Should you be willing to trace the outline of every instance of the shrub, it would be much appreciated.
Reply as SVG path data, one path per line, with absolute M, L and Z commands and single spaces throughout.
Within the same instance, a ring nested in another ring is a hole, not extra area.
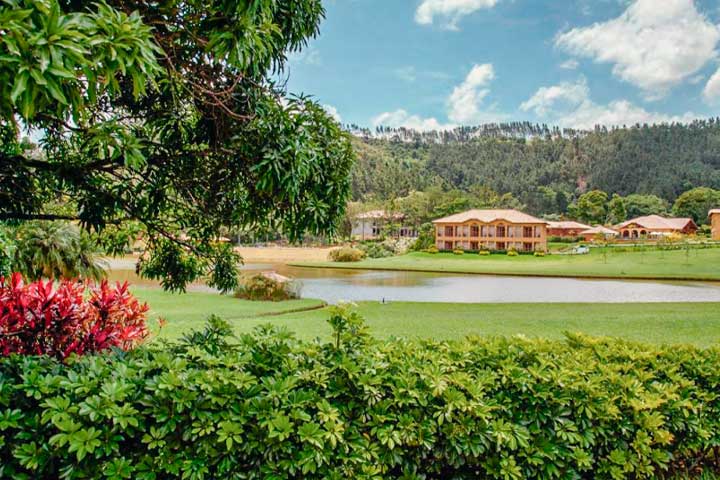
M 477 253 L 481 256 L 488 256 L 492 253 L 488 250 L 481 250 Z
M 533 255 L 536 257 L 545 257 L 546 255 L 546 253 L 542 251 L 535 251 Z
M 436 231 L 435 226 L 431 223 L 425 223 L 420 226 L 418 230 L 418 236 L 409 249 L 416 251 L 424 251 L 434 246 L 435 246 L 436 236 Z
M 11 274 L 12 270 L 12 263 L 15 253 L 15 244 L 10 238 L 5 228 L 0 223 L 0 276 L 6 276 Z
M 370 258 L 384 258 L 394 256 L 396 253 L 394 249 L 390 245 L 385 242 L 366 242 L 359 245 L 358 249 L 364 252 L 365 257 Z
M 281 281 L 261 273 L 246 278 L 235 291 L 234 297 L 256 301 L 281 301 L 299 298 L 300 296 L 299 286 L 295 282 L 287 281 Z
M 141 305 L 129 291 L 127 283 L 110 287 L 106 280 L 87 289 L 83 282 L 62 280 L 55 290 L 52 281 L 25 284 L 20 274 L 15 272 L 10 279 L 0 278 L 0 355 L 5 356 L 12 354 L 33 355 L 48 355 L 62 360 L 73 354 L 84 354 L 97 352 L 115 347 L 127 350 L 137 345 L 147 336 L 146 315 L 148 308 L 146 304 Z
M 329 256 L 329 260 L 336 262 L 356 262 L 361 260 L 365 258 L 365 254 L 362 250 L 347 246 L 336 249 L 330 251 Z
M 460 249 L 454 249 L 453 252 L 454 255 L 463 255 L 465 253 L 464 250 Z
M 425 252 L 431 254 L 435 254 L 439 253 L 439 249 L 435 246 L 432 246 L 425 249 Z
M 106 262 L 102 259 L 100 249 L 93 239 L 76 225 L 70 222 L 58 221 L 50 222 L 39 221 L 35 222 L 25 222 L 15 230 L 15 249 L 13 261 L 13 270 L 23 273 L 24 277 L 31 280 L 50 279 L 73 279 L 80 278 L 100 280 L 106 276 Z
M 518 256 L 519 255 L 517 251 L 513 250 L 509 250 L 508 252 L 507 250 L 507 256 L 514 257 Z
M 715 455 L 720 437 L 720 349 L 702 350 L 687 346 L 652 347 L 621 341 L 571 336 L 564 342 L 476 337 L 459 342 L 372 341 L 357 316 L 340 309 L 333 311 L 333 342 L 325 344 L 299 342 L 287 332 L 264 326 L 236 341 L 226 336 L 232 329 L 215 318 L 205 332 L 195 332 L 175 345 L 142 347 L 126 354 L 78 358 L 65 365 L 44 357 L 11 357 L 0 361 L 0 439 L 1 474 L 8 478 L 183 478 L 284 478 L 533 479 L 568 478 L 620 479 L 663 478 L 686 465 L 699 469 Z

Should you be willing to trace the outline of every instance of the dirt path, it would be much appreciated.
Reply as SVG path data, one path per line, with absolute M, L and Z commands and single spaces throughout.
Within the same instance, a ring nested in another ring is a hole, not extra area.
M 245 263 L 281 263 L 302 262 L 327 261 L 329 252 L 334 248 L 296 247 L 239 247 L 235 249 L 242 256 Z

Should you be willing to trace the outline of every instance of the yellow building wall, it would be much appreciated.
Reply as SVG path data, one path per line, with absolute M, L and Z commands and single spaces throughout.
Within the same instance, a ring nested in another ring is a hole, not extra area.
M 712 238 L 715 240 L 719 240 L 720 242 L 720 214 L 713 214 L 711 219 L 712 231 Z
M 452 243 L 453 248 L 469 250 L 471 248 L 463 248 L 462 244 L 476 242 L 482 247 L 483 243 L 496 243 L 501 242 L 506 244 L 515 243 L 532 243 L 534 247 L 533 251 L 547 251 L 547 225 L 543 224 L 530 224 L 512 223 L 500 221 L 488 223 L 483 223 L 472 220 L 464 223 L 447 223 L 435 224 L 436 230 L 436 245 L 439 250 L 451 250 L 446 247 L 446 243 Z M 517 237 L 498 237 L 468 236 L 462 236 L 458 230 L 458 235 L 445 235 L 445 227 L 451 227 L 460 229 L 466 226 L 471 233 L 470 227 L 474 226 L 481 227 L 498 226 L 503 224 L 506 228 L 517 227 L 530 227 L 534 229 L 538 226 L 540 235 L 536 237 L 527 237 L 521 236 Z

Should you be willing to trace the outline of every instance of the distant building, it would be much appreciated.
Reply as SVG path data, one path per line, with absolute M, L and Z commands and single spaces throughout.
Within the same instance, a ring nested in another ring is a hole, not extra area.
M 656 215 L 650 215 L 632 219 L 617 225 L 616 228 L 620 233 L 620 238 L 625 240 L 630 239 L 635 239 L 648 237 L 668 235 L 675 233 L 682 234 L 693 234 L 699 229 L 691 218 L 667 218 Z
M 401 225 L 406 216 L 400 213 L 389 213 L 383 210 L 373 210 L 356 215 L 353 219 L 352 224 L 351 237 L 356 240 L 375 240 L 382 237 L 386 226 L 390 224 L 400 224 L 393 233 L 393 236 L 401 238 L 413 238 L 417 237 L 417 230 L 413 227 Z
M 711 221 L 712 235 L 712 239 L 720 241 L 720 209 L 714 209 L 709 212 L 709 216 Z
M 471 210 L 432 221 L 436 229 L 436 245 L 439 250 L 452 250 L 457 249 L 474 251 L 483 249 L 492 250 L 547 251 L 547 222 L 516 210 L 502 209 Z
M 582 236 L 586 242 L 591 242 L 597 240 L 598 238 L 602 238 L 606 240 L 617 238 L 620 232 L 603 226 L 598 225 L 598 226 L 580 232 L 580 236 Z
M 591 225 L 587 225 L 574 221 L 548 221 L 548 237 L 574 238 L 579 237 L 582 231 L 590 229 Z

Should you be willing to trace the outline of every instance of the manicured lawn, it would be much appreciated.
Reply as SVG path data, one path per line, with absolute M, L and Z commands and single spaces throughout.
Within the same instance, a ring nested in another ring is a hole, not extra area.
M 609 248 L 606 256 L 600 249 L 592 249 L 590 254 L 582 255 L 549 255 L 545 257 L 537 257 L 526 255 L 514 257 L 498 254 L 487 256 L 473 254 L 455 255 L 451 253 L 429 254 L 425 253 L 412 253 L 400 256 L 349 263 L 324 262 L 320 263 L 299 263 L 294 266 L 309 266 L 342 268 L 399 270 L 491 274 L 591 277 L 682 279 L 707 280 L 720 280 L 720 248 L 690 249 L 689 254 L 682 250 L 660 251 L 653 249 L 640 252 L 623 252 Z
M 154 329 L 154 319 L 161 317 L 168 322 L 161 332 L 161 338 L 177 338 L 189 330 L 201 328 L 209 315 L 215 314 L 237 325 L 242 324 L 241 320 L 251 318 L 258 323 L 264 323 L 268 321 L 268 316 L 280 313 L 323 306 L 324 302 L 318 300 L 308 299 L 295 300 L 280 302 L 258 302 L 243 300 L 215 293 L 198 293 L 174 294 L 151 288 L 134 287 L 133 292 L 141 301 L 147 302 L 151 309 L 149 316 Z
M 720 303 L 591 304 L 470 304 L 410 303 L 400 302 L 383 305 L 376 302 L 360 302 L 357 309 L 366 319 L 372 334 L 378 337 L 398 336 L 416 338 L 455 339 L 471 335 L 524 335 L 528 337 L 561 338 L 565 331 L 586 333 L 595 336 L 614 336 L 650 343 L 689 343 L 704 347 L 720 341 Z M 261 324 L 271 323 L 288 328 L 304 339 L 328 338 L 330 329 L 326 322 L 329 313 L 327 309 L 275 315 L 280 312 L 318 306 L 322 303 L 313 299 L 285 302 L 251 302 L 208 293 L 169 294 L 162 291 L 136 288 L 136 295 L 151 306 L 151 319 L 161 316 L 169 322 L 161 334 L 162 338 L 177 338 L 188 330 L 201 328 L 207 316 L 214 313 L 230 321 L 239 333 L 249 331 Z

